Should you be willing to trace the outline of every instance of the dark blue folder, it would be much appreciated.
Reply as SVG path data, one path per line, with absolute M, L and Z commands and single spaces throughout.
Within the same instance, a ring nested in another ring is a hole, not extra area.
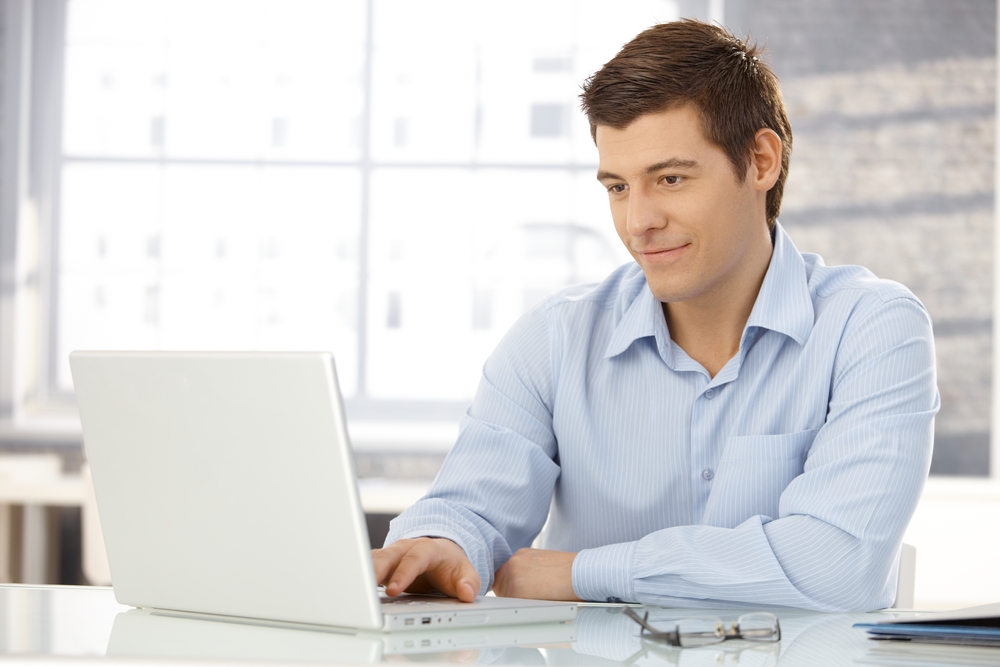
M 991 604 L 949 612 L 923 614 L 909 619 L 895 619 L 874 623 L 857 623 L 853 627 L 865 630 L 871 639 L 893 640 L 1000 647 L 1000 604 Z

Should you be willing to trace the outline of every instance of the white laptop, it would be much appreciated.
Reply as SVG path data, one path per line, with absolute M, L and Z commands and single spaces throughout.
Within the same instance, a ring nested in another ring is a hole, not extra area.
M 70 360 L 87 457 L 90 463 L 116 600 L 135 607 L 364 630 L 422 630 L 469 625 L 500 625 L 573 620 L 578 605 L 571 603 L 481 597 L 472 603 L 421 596 L 386 599 L 378 595 L 368 537 L 332 354 L 319 353 L 72 352 Z

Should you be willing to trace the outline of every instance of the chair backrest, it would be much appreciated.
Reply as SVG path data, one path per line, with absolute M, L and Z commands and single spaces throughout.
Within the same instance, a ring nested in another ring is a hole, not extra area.
M 891 608 L 899 608 L 912 609 L 914 602 L 915 574 L 916 562 L 916 548 L 911 545 L 905 543 L 901 545 L 898 570 L 896 598 Z

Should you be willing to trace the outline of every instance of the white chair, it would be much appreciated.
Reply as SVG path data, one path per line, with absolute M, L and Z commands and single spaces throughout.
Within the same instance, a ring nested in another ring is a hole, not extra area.
M 896 609 L 912 609 L 914 602 L 916 556 L 916 548 L 911 545 L 905 543 L 901 545 L 898 570 L 896 598 L 891 608 Z

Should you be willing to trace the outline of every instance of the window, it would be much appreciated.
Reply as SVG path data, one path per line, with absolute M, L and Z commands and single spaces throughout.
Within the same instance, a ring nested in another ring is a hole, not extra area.
M 21 3 L 33 11 L 34 52 L 48 55 L 32 63 L 33 108 L 49 110 L 31 129 L 39 236 L 38 309 L 32 334 L 42 341 L 25 406 L 73 405 L 67 355 L 72 349 L 332 349 L 357 440 L 397 448 L 401 422 L 412 422 L 408 438 L 424 448 L 446 448 L 475 389 L 482 362 L 520 313 L 560 287 L 599 279 L 629 258 L 609 223 L 604 192 L 594 180 L 597 153 L 576 101 L 580 82 L 646 24 L 677 16 L 673 2 L 637 2 L 610 19 L 597 3 L 416 3 L 390 0 L 211 2 L 148 0 L 39 0 Z
M 2 258 L 5 283 L 0 312 L 0 410 L 19 421 L 73 407 L 66 354 L 76 348 L 231 349 L 331 349 L 335 354 L 356 444 L 386 451 L 445 451 L 476 386 L 483 361 L 518 316 L 560 287 L 599 280 L 628 257 L 610 225 L 605 194 L 594 180 L 597 154 L 577 101 L 580 83 L 643 27 L 683 15 L 714 19 L 768 43 L 796 137 L 781 221 L 802 251 L 820 252 L 829 264 L 858 263 L 909 286 L 927 305 L 935 321 L 942 401 L 933 471 L 984 476 L 989 468 L 993 279 L 993 175 L 996 78 L 995 5 L 989 2 L 839 3 L 826 8 L 771 1 L 639 0 L 610 7 L 595 0 L 490 3 L 459 0 L 8 0 L 3 82 Z

